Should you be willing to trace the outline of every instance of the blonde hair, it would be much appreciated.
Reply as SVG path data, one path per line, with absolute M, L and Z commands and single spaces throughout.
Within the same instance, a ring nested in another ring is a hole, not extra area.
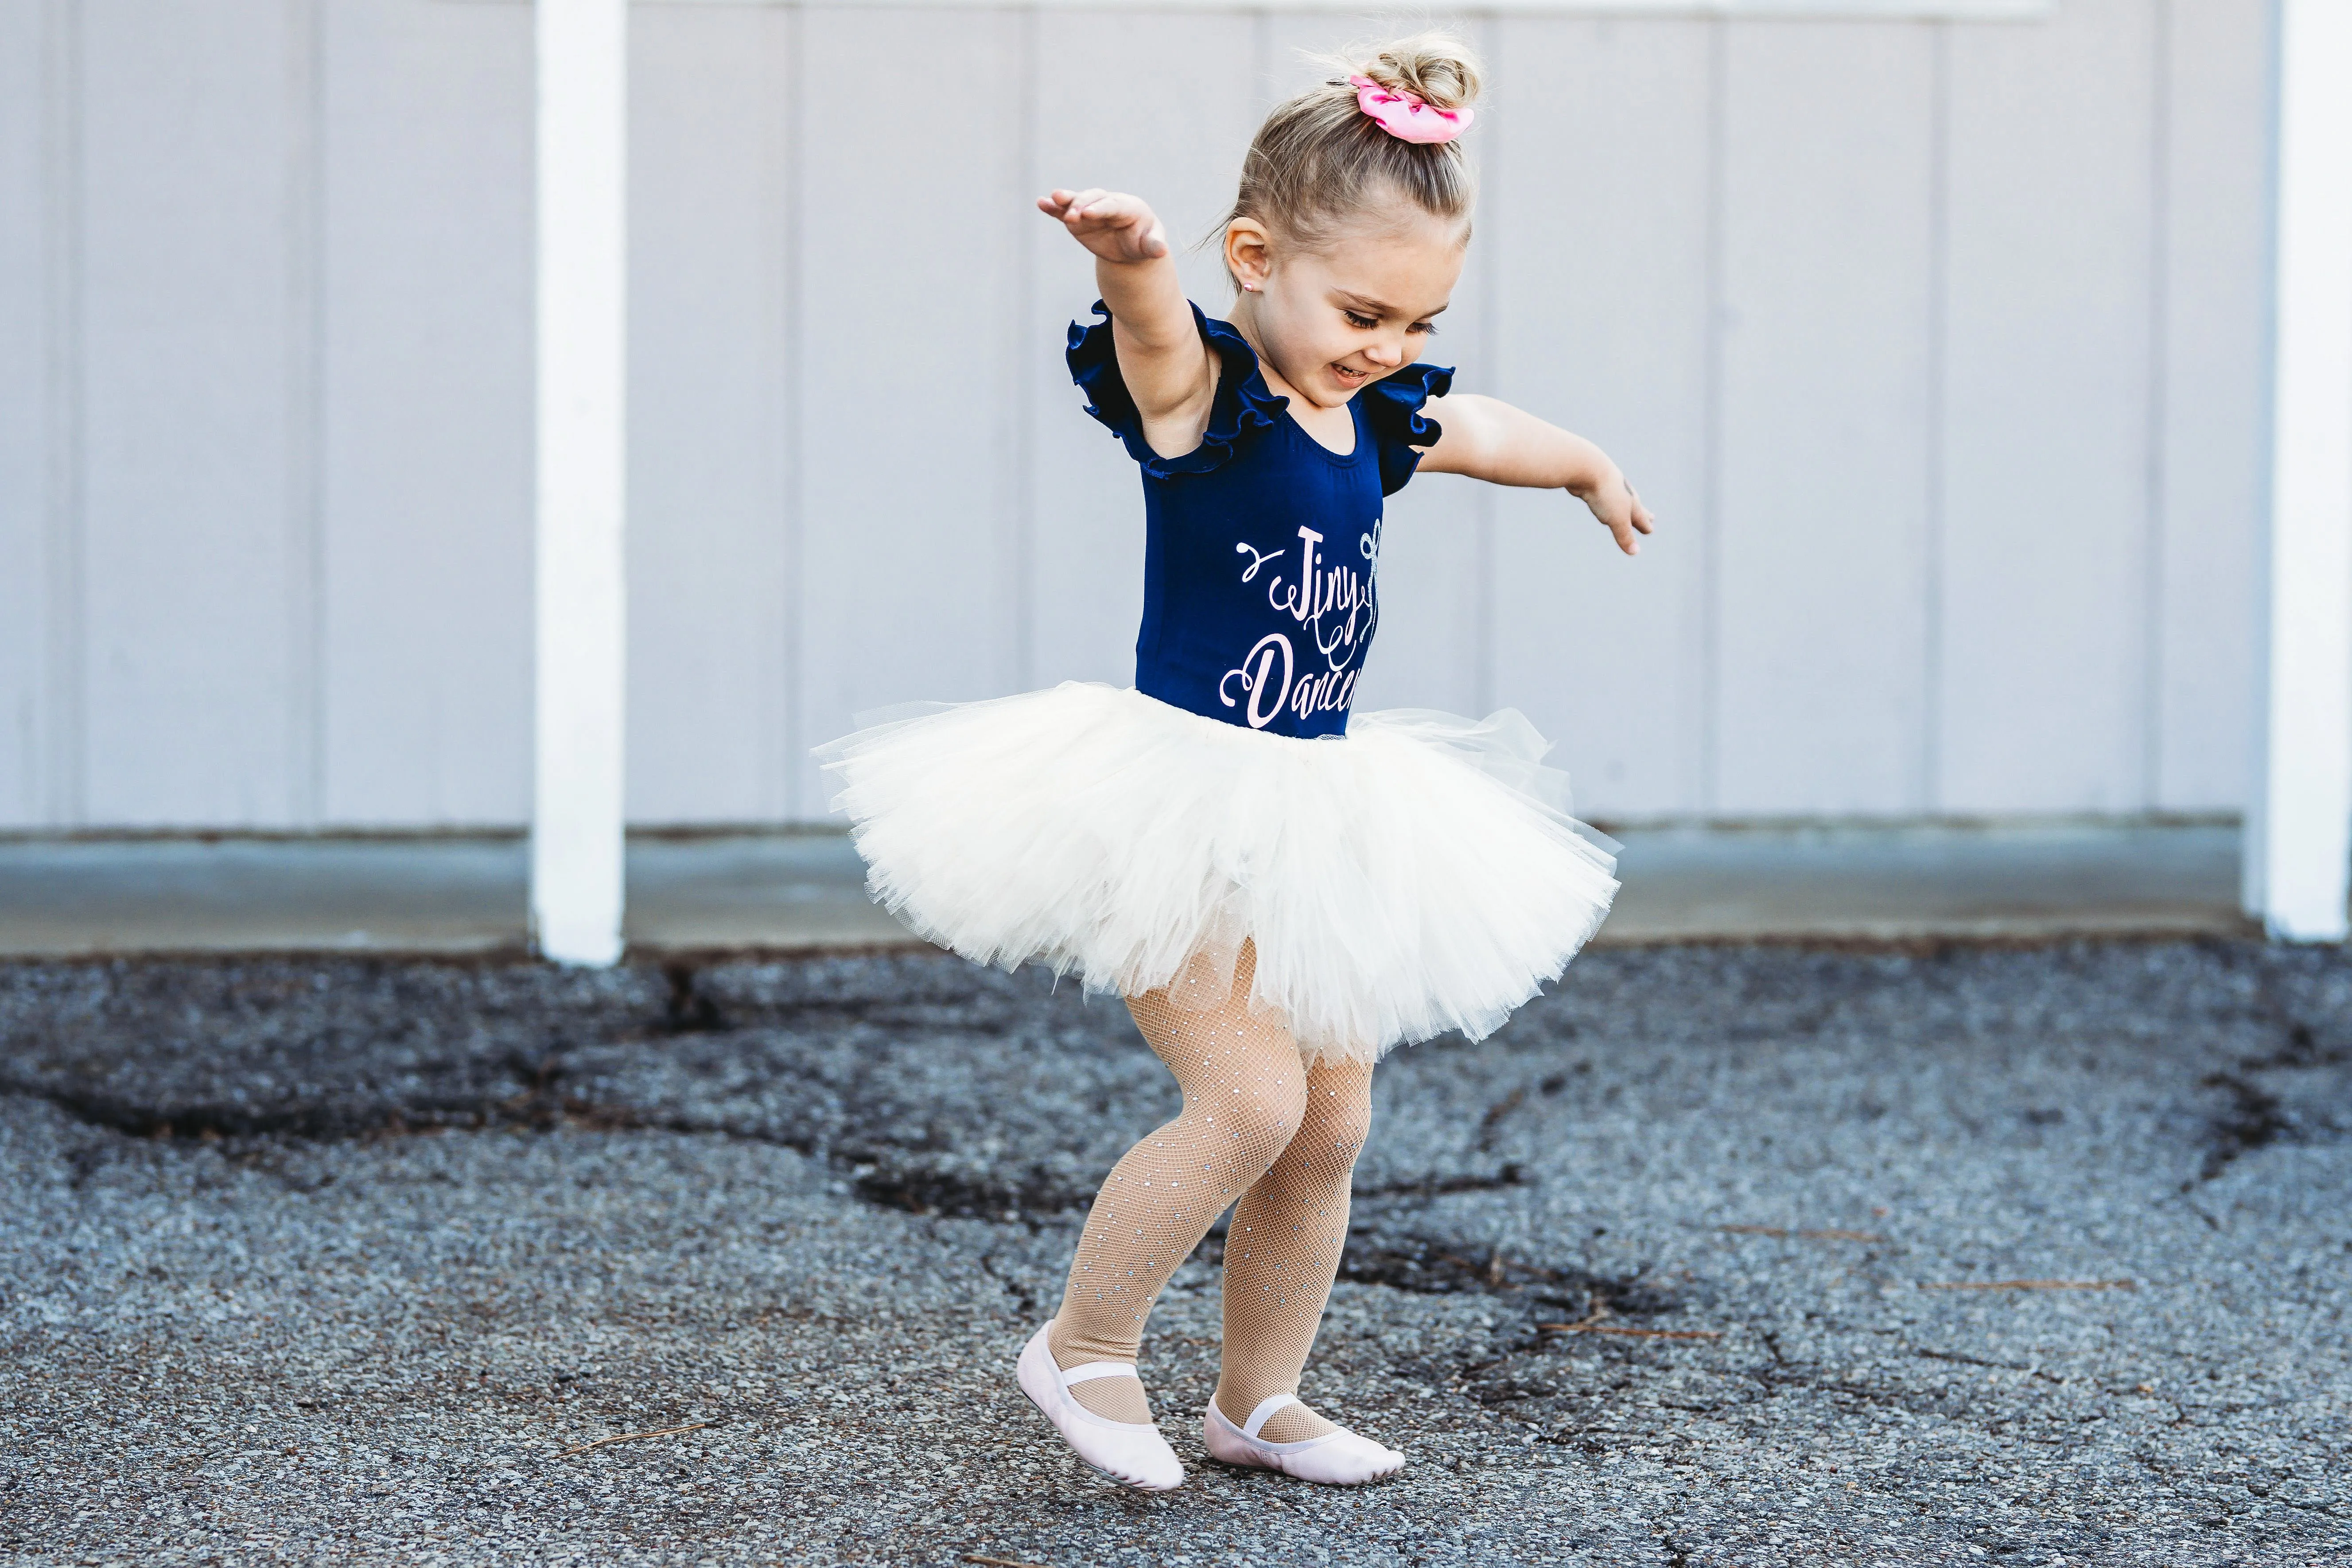
M 1211 238 L 1219 238 L 1235 218 L 1251 218 L 1307 248 L 1320 247 L 1339 222 L 1385 200 L 1402 199 L 1435 216 L 1463 222 L 1465 241 L 1476 193 L 1475 175 L 1458 140 L 1438 144 L 1409 143 L 1391 134 L 1362 111 L 1349 75 L 1363 75 L 1389 90 L 1409 92 L 1438 109 L 1454 110 L 1471 106 L 1482 88 L 1479 62 L 1464 40 L 1431 30 L 1381 45 L 1353 47 L 1320 60 L 1334 69 L 1334 78 L 1283 103 L 1269 114 L 1247 151 L 1235 202 Z

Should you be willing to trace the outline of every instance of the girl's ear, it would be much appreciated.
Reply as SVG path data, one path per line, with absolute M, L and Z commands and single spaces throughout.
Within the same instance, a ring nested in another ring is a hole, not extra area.
M 1262 291 L 1271 271 L 1269 236 L 1264 226 L 1255 219 L 1242 216 L 1230 221 L 1223 241 L 1225 265 L 1240 289 L 1246 292 Z

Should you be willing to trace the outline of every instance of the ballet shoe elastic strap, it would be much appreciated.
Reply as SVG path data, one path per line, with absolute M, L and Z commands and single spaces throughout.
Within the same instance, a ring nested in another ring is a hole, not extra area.
M 1296 1396 L 1288 1394 L 1276 1394 L 1269 1395 L 1255 1406 L 1242 1429 L 1244 1436 L 1255 1440 L 1271 1416 L 1288 1405 L 1300 1403 Z
M 1088 1381 L 1117 1376 L 1139 1377 L 1135 1364 L 1106 1362 L 1097 1362 L 1061 1371 L 1058 1375 L 1066 1385 Z

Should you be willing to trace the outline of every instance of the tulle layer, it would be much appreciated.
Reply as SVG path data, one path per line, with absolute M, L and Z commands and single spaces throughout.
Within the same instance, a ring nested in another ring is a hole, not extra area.
M 1569 816 L 1566 774 L 1539 765 L 1548 742 L 1514 710 L 1478 721 L 1421 709 L 1356 713 L 1344 738 L 1304 740 L 1259 733 L 1202 718 L 1126 689 L 1075 682 L 1002 700 L 906 710 L 817 750 L 842 786 L 833 805 L 848 816 L 877 899 L 919 935 L 972 959 L 1010 968 L 1034 961 L 1103 992 L 1139 995 L 1204 964 L 1229 977 L 1245 939 L 1255 948 L 1252 1005 L 1280 1015 L 1308 1055 L 1375 1058 L 1388 1048 L 1452 1030 L 1482 1038 L 1562 970 L 1601 922 L 1615 890 L 1613 845 Z

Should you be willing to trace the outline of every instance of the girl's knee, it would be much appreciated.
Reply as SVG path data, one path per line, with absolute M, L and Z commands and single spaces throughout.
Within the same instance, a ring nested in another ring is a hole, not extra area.
M 1321 1142 L 1360 1147 L 1369 1134 L 1371 1118 L 1370 1086 L 1372 1065 L 1351 1060 L 1326 1061 L 1315 1065 L 1307 1075 L 1307 1101 L 1302 1122 Z
M 1279 1152 L 1309 1161 L 1318 1168 L 1329 1167 L 1336 1156 L 1340 1169 L 1349 1168 L 1370 1135 L 1371 1119 L 1370 1063 L 1344 1060 L 1318 1063 L 1285 1084 L 1283 1092 L 1267 1100 L 1257 1133 L 1264 1140 L 1279 1139 Z
M 1352 1146 L 1360 1146 L 1369 1135 L 1371 1119 L 1369 1097 L 1360 1100 L 1332 1099 L 1328 1105 L 1320 1099 L 1310 1108 L 1308 1119 L 1322 1136 Z
M 1270 1073 L 1236 1097 L 1218 1120 L 1224 1121 L 1240 1145 L 1243 1163 L 1262 1169 L 1271 1165 L 1297 1133 L 1307 1115 L 1309 1095 L 1304 1073 L 1295 1069 Z

